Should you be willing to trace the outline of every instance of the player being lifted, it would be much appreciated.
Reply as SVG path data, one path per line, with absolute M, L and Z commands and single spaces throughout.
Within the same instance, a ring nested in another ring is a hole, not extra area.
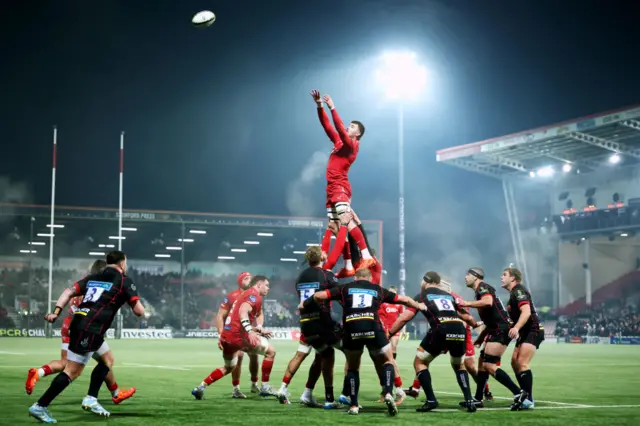
M 474 400 L 477 407 L 483 407 L 482 398 L 489 376 L 493 376 L 496 380 L 511 391 L 514 396 L 514 402 L 511 410 L 519 410 L 523 402 L 528 398 L 528 394 L 517 386 L 506 372 L 497 366 L 511 340 L 509 330 L 513 324 L 501 301 L 497 296 L 494 288 L 484 281 L 484 271 L 480 268 L 470 268 L 465 277 L 466 286 L 475 291 L 475 301 L 460 301 L 458 306 L 476 308 L 486 327 L 486 341 L 485 348 L 481 352 L 477 380 L 477 385 Z
M 335 402 L 333 390 L 333 370 L 335 359 L 334 346 L 340 344 L 340 338 L 335 331 L 340 327 L 331 319 L 331 307 L 329 301 L 324 301 L 311 307 L 300 309 L 300 328 L 301 332 L 300 343 L 298 350 L 288 365 L 278 396 L 281 403 L 288 403 L 288 395 L 287 388 L 290 381 L 302 362 L 313 348 L 317 354 L 314 363 L 321 362 L 325 386 L 325 408 L 336 408 L 340 405 Z M 302 303 L 317 292 L 329 290 L 338 285 L 337 277 L 330 271 L 322 267 L 322 253 L 320 247 L 312 246 L 305 252 L 305 259 L 309 266 L 301 272 L 296 281 L 296 290 Z M 303 404 L 314 406 L 318 405 L 313 399 L 310 391 L 306 390 L 300 399 Z M 341 228 L 339 232 L 344 234 L 346 224 L 351 220 L 351 215 L 348 211 L 340 215 Z M 312 365 L 312 369 L 317 367 L 317 365 Z
M 397 415 L 397 408 L 392 394 L 395 373 L 391 351 L 387 336 L 380 323 L 378 315 L 379 308 L 382 303 L 398 303 L 420 310 L 425 309 L 425 305 L 417 302 L 410 298 L 392 293 L 378 285 L 371 283 L 371 272 L 367 269 L 360 269 L 356 274 L 356 281 L 328 290 L 318 292 L 300 304 L 299 309 L 310 309 L 327 300 L 339 300 L 343 302 L 343 320 L 344 328 L 343 347 L 348 365 L 347 380 L 349 384 L 350 409 L 348 414 L 359 415 L 358 395 L 360 383 L 359 372 L 361 358 L 365 345 L 369 351 L 383 367 L 383 380 L 385 400 L 389 414 L 393 416 Z
M 265 276 L 258 275 L 251 277 L 250 288 L 242 293 L 234 303 L 227 318 L 219 339 L 221 343 L 223 354 L 224 366 L 213 371 L 196 387 L 192 391 L 192 395 L 198 400 L 203 399 L 206 387 L 232 372 L 237 363 L 239 352 L 244 352 L 250 355 L 255 353 L 264 356 L 261 368 L 262 372 L 262 386 L 260 390 L 261 395 L 275 395 L 270 386 L 269 380 L 276 352 L 268 340 L 272 335 L 272 333 L 253 326 L 255 322 L 262 314 L 262 301 L 269 291 L 269 281 Z
M 144 315 L 144 307 L 140 301 L 136 288 L 131 279 L 126 276 L 127 262 L 126 255 L 120 251 L 112 251 L 106 255 L 107 266 L 102 272 L 90 275 L 75 283 L 73 287 L 64 290 L 57 302 L 54 313 L 45 315 L 45 320 L 54 323 L 71 298 L 82 295 L 83 301 L 75 312 L 70 327 L 70 340 L 67 352 L 67 362 L 63 371 L 54 378 L 48 389 L 37 402 L 30 407 L 29 415 L 44 423 L 56 423 L 49 413 L 47 408 L 55 398 L 69 386 L 71 382 L 80 376 L 88 362 L 94 354 L 98 355 L 97 364 L 92 372 L 88 395 L 82 401 L 82 408 L 107 418 L 110 414 L 97 400 L 99 390 L 113 365 L 113 357 L 103 337 L 110 327 L 117 312 L 124 303 L 129 303 L 134 313 L 138 316 Z
M 318 115 L 322 126 L 334 146 L 329 158 L 326 173 L 327 182 L 326 191 L 326 204 L 329 221 L 321 246 L 323 253 L 328 253 L 332 234 L 338 233 L 338 215 L 350 210 L 351 197 L 352 193 L 348 177 L 349 169 L 356 159 L 359 151 L 360 140 L 365 131 L 364 125 L 358 121 L 352 121 L 347 128 L 338 114 L 333 101 L 329 95 L 321 96 L 319 91 L 313 90 L 311 95 L 317 105 Z M 361 267 L 369 268 L 375 261 L 369 252 L 363 233 L 353 219 L 348 226 L 349 235 L 354 239 L 360 249 L 363 258 Z M 355 272 L 351 259 L 349 245 L 345 243 L 343 253 L 345 268 L 338 273 L 338 278 L 353 276 Z M 331 123 L 323 106 L 325 102 L 330 109 L 335 128 Z
M 216 318 L 216 325 L 219 333 L 221 334 L 226 320 L 233 305 L 239 296 L 250 287 L 251 275 L 249 272 L 241 272 L 237 278 L 238 288 L 227 295 L 220 306 Z M 244 356 L 244 352 L 239 352 L 237 363 L 232 372 L 232 383 L 233 389 L 232 394 L 232 398 L 243 399 L 247 397 L 241 392 L 240 387 L 241 369 Z M 257 354 L 251 354 L 249 357 L 249 367 L 251 382 L 251 393 L 259 393 L 260 390 L 257 384 L 259 363 Z M 257 323 L 257 328 L 261 329 L 264 319 L 262 315 L 256 319 Z M 222 344 L 218 338 L 218 348 L 222 350 Z
M 70 339 L 69 328 L 74 315 L 79 306 L 82 302 L 83 297 L 79 296 L 71 299 L 69 303 L 70 307 L 69 311 L 63 322 L 61 329 L 62 346 L 61 347 L 61 358 L 58 360 L 53 360 L 39 368 L 31 368 L 28 372 L 27 380 L 25 384 L 26 394 L 31 395 L 36 384 L 40 378 L 63 371 L 66 365 L 67 359 L 67 352 Z M 114 404 L 118 404 L 131 397 L 136 392 L 136 388 L 124 389 L 120 390 L 114 376 L 113 371 L 109 371 L 105 379 L 105 383 L 112 396 L 112 400 Z M 107 261 L 100 259 L 94 262 L 90 269 L 89 275 L 99 274 L 107 265 Z
M 521 409 L 529 409 L 534 408 L 534 401 L 532 393 L 533 381 L 533 376 L 529 365 L 538 348 L 544 340 L 544 329 L 541 325 L 537 312 L 530 293 L 521 283 L 523 274 L 518 269 L 511 267 L 504 270 L 501 279 L 502 287 L 511 293 L 507 308 L 514 325 L 509 331 L 509 335 L 512 339 L 516 339 L 516 345 L 512 357 L 511 364 L 519 384 L 529 397 L 522 402 Z
M 425 337 L 419 345 L 414 362 L 416 375 L 428 399 L 421 408 L 415 410 L 419 412 L 428 412 L 438 407 L 438 403 L 433 390 L 429 366 L 432 361 L 442 353 L 449 352 L 451 365 L 456 374 L 456 378 L 464 396 L 465 402 L 464 407 L 470 412 L 476 412 L 476 407 L 470 391 L 468 374 L 464 367 L 466 332 L 465 321 L 476 323 L 469 314 L 460 310 L 457 305 L 453 296 L 439 287 L 441 279 L 438 273 L 432 271 L 425 273 L 421 285 L 421 293 L 415 298 L 425 304 L 427 309 L 422 311 L 429 323 L 430 328 Z M 407 322 L 414 318 L 417 311 L 409 307 L 389 330 L 389 334 L 393 336 L 404 327 Z

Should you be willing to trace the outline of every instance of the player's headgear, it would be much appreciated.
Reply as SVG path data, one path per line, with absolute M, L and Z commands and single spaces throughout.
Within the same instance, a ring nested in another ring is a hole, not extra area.
M 242 287 L 242 283 L 245 278 L 251 276 L 251 273 L 247 272 L 241 272 L 237 277 L 237 282 L 239 287 Z
M 451 284 L 447 281 L 443 280 L 441 280 L 440 284 L 440 288 L 445 291 L 451 294 L 452 288 Z
M 423 278 L 423 279 L 426 283 L 433 284 L 440 284 L 441 280 L 440 276 L 437 272 L 433 271 L 428 271 L 430 272 L 426 272 Z
M 484 279 L 484 273 L 483 269 L 476 267 L 472 268 L 471 268 L 466 272 L 469 274 L 481 280 Z

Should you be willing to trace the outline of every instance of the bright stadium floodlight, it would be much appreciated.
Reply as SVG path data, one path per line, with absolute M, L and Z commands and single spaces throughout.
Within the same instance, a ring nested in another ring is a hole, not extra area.
M 376 77 L 387 98 L 397 102 L 399 127 L 398 132 L 398 149 L 399 159 L 398 163 L 399 185 L 399 201 L 398 206 L 399 218 L 399 294 L 405 295 L 406 274 L 405 259 L 405 229 L 404 196 L 404 113 L 403 104 L 410 100 L 416 99 L 427 87 L 427 69 L 418 63 L 416 53 L 407 51 L 385 52 L 380 58 L 381 66 L 376 71 Z
M 385 52 L 381 58 L 382 65 L 376 72 L 376 76 L 380 85 L 384 88 L 387 98 L 394 100 L 405 100 L 414 98 L 423 92 L 427 84 L 427 72 L 426 68 L 417 62 L 417 56 L 414 52 L 400 51 L 395 52 Z
M 563 172 L 567 173 L 571 171 L 572 169 L 572 168 L 571 164 L 567 163 L 565 163 L 562 168 Z
M 609 162 L 612 164 L 618 164 L 621 160 L 621 158 L 619 154 L 615 153 L 609 157 Z
M 545 166 L 547 167 L 543 167 L 537 170 L 537 176 L 542 177 L 549 177 L 553 176 L 554 172 L 555 172 L 553 168 L 550 166 Z

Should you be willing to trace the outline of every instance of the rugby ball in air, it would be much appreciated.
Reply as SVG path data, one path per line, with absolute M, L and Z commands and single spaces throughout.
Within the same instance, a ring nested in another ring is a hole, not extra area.
M 216 18 L 215 14 L 213 12 L 206 10 L 196 13 L 192 18 L 192 24 L 197 27 L 201 28 L 205 28 L 211 26 L 215 22 Z

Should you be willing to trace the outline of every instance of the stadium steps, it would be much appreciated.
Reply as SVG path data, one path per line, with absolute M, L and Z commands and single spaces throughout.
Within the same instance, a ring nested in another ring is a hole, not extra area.
M 608 284 L 601 287 L 592 294 L 592 306 L 597 306 L 610 299 L 621 299 L 625 297 L 625 291 L 633 287 L 636 283 L 640 281 L 640 270 L 635 270 L 619 277 Z M 575 315 L 587 308 L 586 298 L 583 297 L 557 310 L 557 314 L 562 315 Z

